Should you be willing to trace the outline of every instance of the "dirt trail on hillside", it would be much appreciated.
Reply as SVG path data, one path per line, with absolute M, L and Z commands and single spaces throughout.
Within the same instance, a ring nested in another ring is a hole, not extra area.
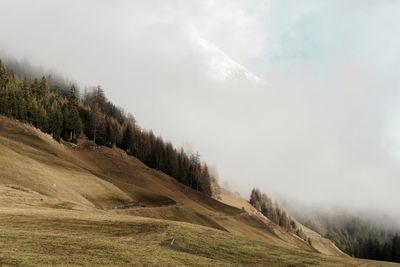
M 118 210 L 137 209 L 149 209 L 153 208 L 170 207 L 175 207 L 180 208 L 184 207 L 184 205 L 180 203 L 173 203 L 154 205 L 149 205 L 145 203 L 136 202 L 132 202 L 124 205 L 116 206 L 108 210 Z

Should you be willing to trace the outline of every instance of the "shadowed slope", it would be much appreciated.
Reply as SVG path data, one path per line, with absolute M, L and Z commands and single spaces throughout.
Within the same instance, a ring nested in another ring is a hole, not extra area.
M 77 214 L 96 218 L 101 215 L 111 221 L 129 218 L 136 221 L 140 217 L 150 217 L 146 222 L 151 222 L 155 219 L 164 219 L 163 223 L 168 225 L 170 221 L 190 222 L 194 225 L 174 223 L 175 234 L 180 236 L 173 249 L 165 246 L 165 239 L 160 239 L 161 245 L 173 258 L 174 253 L 198 254 L 203 258 L 214 258 L 197 246 L 202 244 L 195 235 L 201 234 L 192 229 L 208 229 L 198 225 L 210 227 L 221 231 L 209 230 L 213 235 L 212 240 L 205 240 L 201 242 L 214 242 L 225 235 L 233 244 L 245 237 L 243 245 L 253 239 L 262 251 L 262 246 L 272 246 L 283 251 L 302 251 L 310 257 L 322 257 L 314 251 L 332 255 L 344 255 L 330 241 L 322 238 L 310 230 L 309 235 L 312 239 L 312 246 L 298 237 L 283 230 L 252 209 L 245 200 L 228 192 L 222 193 L 221 202 L 206 196 L 179 183 L 174 179 L 161 172 L 149 168 L 133 157 L 127 156 L 122 150 L 94 146 L 88 140 L 80 140 L 79 145 L 57 143 L 49 136 L 25 124 L 0 117 L 0 210 L 9 216 L 15 213 L 22 217 L 29 214 L 50 213 L 54 216 L 54 226 L 64 224 L 63 220 L 69 220 L 68 216 Z M 190 230 L 185 237 L 178 229 L 181 225 Z M 238 255 L 250 253 L 246 248 L 237 247 L 240 251 Z M 4 230 L 13 232 L 9 225 L 3 222 Z M 187 236 L 194 236 L 192 241 Z M 76 235 L 81 230 L 76 229 Z M 125 231 L 125 225 L 121 231 Z M 187 240 L 183 244 L 181 240 Z

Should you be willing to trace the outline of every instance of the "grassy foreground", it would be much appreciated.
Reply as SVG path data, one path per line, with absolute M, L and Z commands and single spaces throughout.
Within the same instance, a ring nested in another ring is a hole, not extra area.
M 51 137 L 28 125 L 0 116 L 0 266 L 236 266 L 391 266 L 391 264 L 354 259 L 341 254 L 330 241 L 309 230 L 312 246 L 280 228 L 254 212 L 246 200 L 229 193 L 220 194 L 223 203 L 187 188 L 172 178 L 158 171 L 150 169 L 141 162 L 117 149 L 92 146 L 86 142 L 77 145 L 56 143 Z
M 73 265 L 102 266 L 180 266 L 186 265 L 195 266 L 389 266 L 389 264 L 355 259 L 347 257 L 324 256 L 320 254 L 307 252 L 300 249 L 286 248 L 270 245 L 265 242 L 248 239 L 215 229 L 192 224 L 128 216 L 118 215 L 111 212 L 87 211 L 75 211 L 52 209 L 13 209 L 1 208 L 0 213 L 0 266 L 37 266 L 50 265 L 69 266 Z

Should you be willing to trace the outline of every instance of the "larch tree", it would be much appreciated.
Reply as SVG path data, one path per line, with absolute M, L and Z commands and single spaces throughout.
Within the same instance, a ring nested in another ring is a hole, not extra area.
M 68 100 L 65 119 L 65 127 L 69 136 L 69 140 L 72 141 L 76 141 L 77 136 L 80 134 L 82 127 L 78 109 L 79 107 L 79 100 L 75 86 L 71 86 L 70 91 L 68 96 Z
M 132 152 L 133 142 L 133 128 L 131 124 L 129 122 L 125 127 L 125 128 L 122 139 L 122 149 L 124 149 L 129 154 L 133 153 Z

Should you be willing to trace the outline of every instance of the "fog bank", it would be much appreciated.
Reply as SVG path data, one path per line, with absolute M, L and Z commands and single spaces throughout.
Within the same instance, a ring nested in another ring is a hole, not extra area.
M 247 196 L 253 186 L 257 186 L 274 197 L 320 205 L 333 205 L 384 211 L 400 218 L 398 206 L 400 202 L 400 118 L 399 99 L 400 70 L 399 3 L 393 1 L 253 1 L 28 1 L 0 0 L 2 12 L 0 19 L 0 52 L 55 70 L 79 83 L 81 87 L 100 84 L 114 103 L 133 113 L 142 127 L 152 129 L 178 146 L 189 144 L 211 165 L 217 166 L 222 183 L 227 182 L 233 190 Z

